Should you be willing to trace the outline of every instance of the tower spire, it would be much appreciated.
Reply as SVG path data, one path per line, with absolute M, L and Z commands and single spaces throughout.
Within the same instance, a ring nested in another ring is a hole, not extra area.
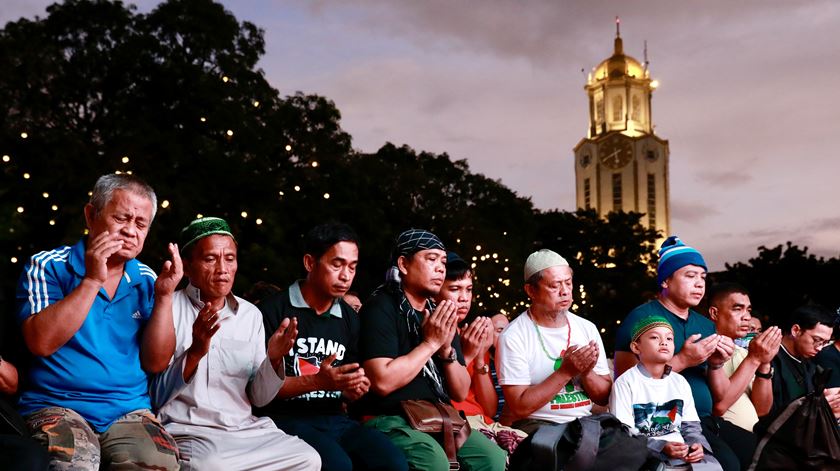
M 616 30 L 616 35 L 614 45 L 614 55 L 623 55 L 623 42 L 620 36 L 620 20 L 619 16 L 615 16 Z

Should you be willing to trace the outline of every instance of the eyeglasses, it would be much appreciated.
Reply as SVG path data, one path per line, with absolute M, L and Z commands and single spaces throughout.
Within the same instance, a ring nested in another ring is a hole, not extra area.
M 831 343 L 831 339 L 823 339 L 820 337 L 812 335 L 814 334 L 809 334 L 809 336 L 815 348 L 820 349 L 826 346 Z

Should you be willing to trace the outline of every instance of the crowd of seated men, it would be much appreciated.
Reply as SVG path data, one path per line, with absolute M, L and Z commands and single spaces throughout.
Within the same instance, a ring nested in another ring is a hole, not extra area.
M 211 216 L 189 221 L 168 247 L 168 259 L 158 272 L 137 260 L 156 215 L 157 201 L 153 188 L 135 176 L 113 173 L 99 178 L 83 211 L 88 233 L 73 245 L 40 252 L 29 258 L 18 281 L 14 321 L 0 336 L 0 410 L 0 461 L 7 469 L 308 470 L 506 469 L 511 453 L 527 453 L 523 439 L 534 432 L 592 414 L 593 406 L 605 407 L 646 441 L 650 455 L 675 468 L 746 470 L 751 463 L 759 434 L 786 404 L 812 391 L 817 364 L 834 372 L 824 396 L 834 413 L 840 413 L 840 340 L 832 345 L 835 313 L 814 304 L 794 311 L 784 325 L 755 330 L 748 291 L 737 285 L 723 283 L 706 293 L 706 264 L 700 252 L 671 236 L 659 251 L 657 297 L 631 311 L 619 324 L 612 374 L 597 325 L 573 313 L 573 269 L 563 256 L 545 248 L 524 260 L 524 290 L 530 300 L 529 308 L 510 319 L 502 315 L 471 316 L 474 269 L 455 253 L 446 251 L 443 237 L 419 228 L 397 234 L 384 282 L 365 300 L 349 294 L 357 269 L 361 240 L 349 225 L 327 222 L 308 231 L 300 257 L 306 276 L 283 288 L 263 283 L 253 303 L 232 293 L 238 265 L 238 239 L 225 220 Z M 471 433 L 460 437 L 455 448 L 445 437 L 420 430 L 408 417 L 406 401 L 424 401 L 460 410 Z M 26 353 L 10 357 L 10 344 L 20 341 Z M 708 298 L 708 316 L 694 309 Z

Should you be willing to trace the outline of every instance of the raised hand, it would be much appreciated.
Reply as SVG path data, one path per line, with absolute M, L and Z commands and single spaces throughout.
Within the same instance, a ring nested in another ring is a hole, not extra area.
M 350 389 L 344 389 L 343 394 L 348 400 L 353 401 L 357 400 L 361 397 L 368 392 L 371 384 L 369 378 L 363 375 L 359 384 L 354 387 Z M 363 372 L 362 368 L 359 369 Z
M 483 357 L 493 343 L 493 325 L 489 318 L 485 317 L 478 317 L 464 329 L 461 338 L 461 343 L 463 355 L 468 365 L 474 358 Z
M 711 335 L 704 339 L 700 340 L 701 334 L 695 334 L 688 337 L 678 355 L 684 359 L 687 367 L 696 366 L 701 364 L 707 360 L 716 350 L 719 342 L 719 336 L 716 334 Z
M 583 346 L 576 346 L 570 347 L 563 357 L 562 364 L 558 370 L 567 374 L 571 377 L 575 377 L 584 374 L 593 368 L 597 361 L 599 351 L 596 343 L 594 340 Z
M 174 292 L 183 275 L 183 266 L 177 244 L 169 243 L 168 248 L 171 259 L 166 261 L 155 283 L 155 295 L 170 295 Z
M 780 347 L 783 334 L 780 328 L 775 326 L 771 326 L 754 338 L 750 343 L 748 347 L 748 355 L 753 357 L 763 364 L 770 363 L 777 354 Z
M 423 341 L 432 345 L 441 355 L 446 356 L 445 354 L 450 352 L 449 348 L 456 331 L 457 323 L 457 309 L 454 302 L 447 300 L 443 300 L 437 306 L 434 312 L 430 315 L 427 309 L 424 313 L 424 319 L 422 324 L 423 336 Z
M 710 356 L 708 360 L 710 365 L 711 366 L 716 368 L 722 365 L 729 360 L 734 352 L 735 346 L 734 342 L 730 337 L 723 335 L 718 335 L 718 342 L 714 351 Z
M 331 391 L 353 389 L 361 383 L 364 376 L 364 370 L 360 368 L 358 363 L 351 363 L 335 367 L 331 365 L 336 359 L 336 354 L 332 354 L 321 361 L 319 371 L 316 376 L 316 381 L 318 385 L 319 389 Z
M 282 359 L 291 349 L 298 332 L 297 329 L 297 318 L 285 318 L 278 327 L 269 339 L 267 349 L 267 354 L 275 370 L 278 368 L 282 361 Z
M 88 241 L 85 256 L 85 277 L 102 284 L 106 283 L 108 276 L 108 271 L 107 262 L 108 258 L 121 249 L 124 244 L 117 233 L 112 234 L 105 231 Z
M 188 351 L 198 359 L 203 358 L 209 350 L 212 338 L 219 329 L 218 316 L 218 308 L 214 306 L 211 302 L 207 302 L 199 312 L 197 317 L 193 324 L 192 331 L 192 343 Z

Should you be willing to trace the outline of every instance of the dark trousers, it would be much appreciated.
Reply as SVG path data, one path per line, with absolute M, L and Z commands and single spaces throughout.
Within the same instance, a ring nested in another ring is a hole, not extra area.
M 725 471 L 733 471 L 746 470 L 750 466 L 757 443 L 757 439 L 754 434 L 726 421 L 719 417 L 708 416 L 701 418 L 702 432 L 711 445 L 713 453 Z
M 0 469 L 12 471 L 47 471 L 49 463 L 49 455 L 46 449 L 33 439 L 17 435 L 2 434 L 0 437 Z
M 405 456 L 391 441 L 385 434 L 363 425 L 342 415 L 317 415 L 298 417 L 289 416 L 279 417 L 272 417 L 278 427 L 289 434 L 297 436 L 319 452 L 322 462 L 322 471 L 350 471 L 354 469 L 408 471 L 408 466 Z

